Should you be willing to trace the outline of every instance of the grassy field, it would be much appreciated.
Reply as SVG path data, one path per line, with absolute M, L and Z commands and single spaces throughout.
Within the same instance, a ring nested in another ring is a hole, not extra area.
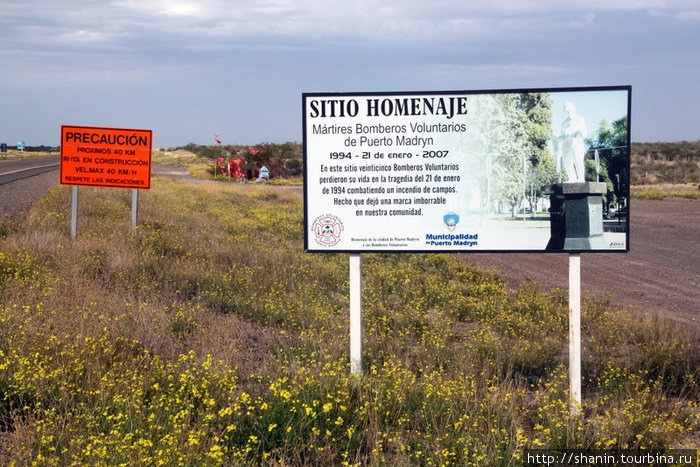
M 615 309 L 608 297 L 588 296 L 583 298 L 583 418 L 569 416 L 567 370 L 567 295 L 560 290 L 542 291 L 533 283 L 510 292 L 497 276 L 479 269 L 458 255 L 363 255 L 364 377 L 349 376 L 347 254 L 304 254 L 301 194 L 285 187 L 221 184 L 187 184 L 155 178 L 152 189 L 142 193 L 139 228 L 131 234 L 129 190 L 81 188 L 79 238 L 70 239 L 70 187 L 55 187 L 21 219 L 2 225 L 0 234 L 0 464 L 31 465 L 451 465 L 520 466 L 523 448 L 602 448 L 659 449 L 697 446 L 700 429 L 700 356 L 690 336 L 672 323 Z

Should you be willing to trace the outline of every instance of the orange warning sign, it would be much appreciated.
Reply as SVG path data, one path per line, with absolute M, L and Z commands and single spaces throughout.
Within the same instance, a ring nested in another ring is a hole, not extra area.
M 151 175 L 152 131 L 148 130 L 71 126 L 63 125 L 61 129 L 60 164 L 60 183 L 66 185 L 81 185 L 149 189 Z

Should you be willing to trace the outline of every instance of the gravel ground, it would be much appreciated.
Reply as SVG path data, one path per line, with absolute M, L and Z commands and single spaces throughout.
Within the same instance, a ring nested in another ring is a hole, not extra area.
M 662 201 L 633 199 L 631 209 L 630 253 L 581 254 L 582 289 L 586 292 L 610 294 L 615 304 L 631 311 L 652 312 L 662 314 L 682 323 L 700 339 L 700 200 L 670 198 Z M 537 281 L 543 289 L 568 288 L 568 254 L 469 254 L 469 259 L 489 269 L 497 270 L 508 283 L 515 285 L 525 280 Z M 0 218 L 17 215 L 58 182 L 58 171 L 53 171 L 0 186 Z M 191 180 L 183 169 L 154 165 L 154 176 L 165 176 L 182 180 Z

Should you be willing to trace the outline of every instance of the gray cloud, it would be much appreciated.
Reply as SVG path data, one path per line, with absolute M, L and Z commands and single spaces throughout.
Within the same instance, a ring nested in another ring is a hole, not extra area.
M 201 0 L 197 1 L 148 0 L 72 1 L 26 0 L 22 2 L 0 1 L 0 62 L 5 67 L 0 76 L 0 96 L 13 113 L 0 118 L 0 141 L 13 141 L 20 137 L 54 144 L 59 124 L 125 125 L 153 127 L 157 144 L 183 144 L 192 140 L 206 142 L 212 131 L 239 142 L 300 139 L 300 92 L 309 91 L 472 89 L 620 84 L 633 84 L 634 139 L 699 139 L 690 121 L 700 101 L 694 84 L 700 77 L 700 59 L 695 49 L 700 37 L 698 1 L 632 0 L 593 0 L 574 5 L 569 0 L 496 0 L 476 3 L 441 0 L 340 1 L 302 0 L 240 1 Z M 677 121 L 656 121 L 659 114 L 678 114 Z M 46 110 L 40 116 L 28 109 L 38 106 Z

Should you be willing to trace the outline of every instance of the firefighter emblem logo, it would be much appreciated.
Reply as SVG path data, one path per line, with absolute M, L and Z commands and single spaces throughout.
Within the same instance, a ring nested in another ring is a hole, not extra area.
M 336 245 L 340 241 L 340 237 L 343 230 L 343 224 L 335 215 L 326 214 L 316 218 L 311 228 L 317 243 L 322 246 L 329 247 Z

